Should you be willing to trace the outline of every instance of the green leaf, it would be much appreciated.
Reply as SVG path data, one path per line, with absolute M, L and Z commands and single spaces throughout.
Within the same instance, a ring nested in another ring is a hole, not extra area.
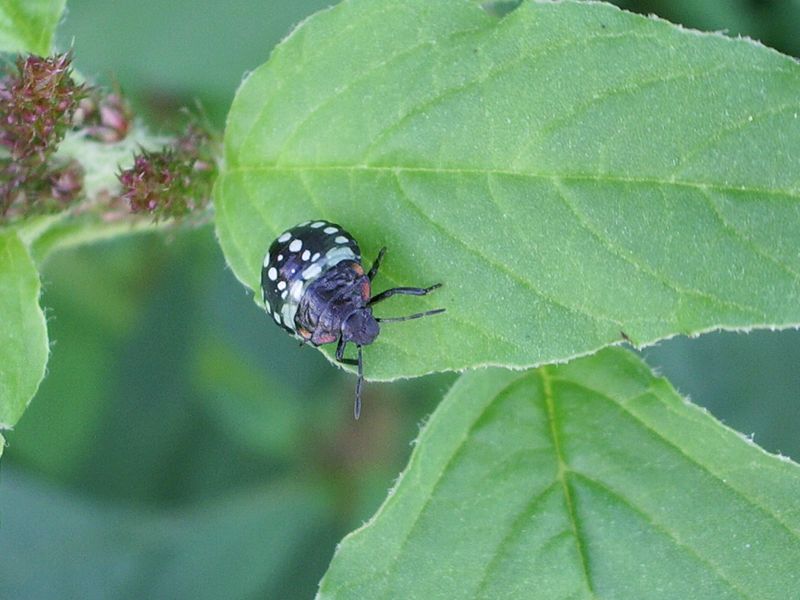
M 566 365 L 523 372 L 485 369 L 462 376 L 431 418 L 397 486 L 372 520 L 342 542 L 320 587 L 319 598 L 620 598 L 733 598 L 786 599 L 788 590 L 796 589 L 800 567 L 800 467 L 765 452 L 678 395 L 666 380 L 654 377 L 638 358 L 622 349 L 610 349 Z
M 161 230 L 174 223 L 171 222 L 154 222 L 150 216 L 142 217 L 125 215 L 125 219 L 103 221 L 102 214 L 90 213 L 74 215 L 62 213 L 32 218 L 19 228 L 20 235 L 28 246 L 35 261 L 40 265 L 46 262 L 53 253 L 84 245 L 92 244 L 130 235 Z
M 2 548 L 4 560 L 0 562 L 0 596 L 4 598 L 98 598 L 141 597 L 213 599 L 226 598 L 285 597 L 279 590 L 284 578 L 292 575 L 290 559 L 300 555 L 326 525 L 329 517 L 319 489 L 279 482 L 270 487 L 228 493 L 211 502 L 198 503 L 165 510 L 140 510 L 91 500 L 10 472 L 5 472 L 0 507 L 4 516 Z
M 308 420 L 300 394 L 292 387 L 283 383 L 256 361 L 252 366 L 247 359 L 208 334 L 201 339 L 196 348 L 196 372 L 195 377 L 204 405 L 216 424 L 226 430 L 231 439 L 238 441 L 251 452 L 259 452 L 274 458 L 290 459 L 296 448 L 303 444 L 308 431 Z
M 263 256 L 271 240 L 285 228 L 317 216 L 341 223 L 359 240 L 366 262 L 385 244 L 390 250 L 375 286 L 445 284 L 431 298 L 393 299 L 375 310 L 380 315 L 398 315 L 443 305 L 448 313 L 420 321 L 387 326 L 368 355 L 367 375 L 378 380 L 481 365 L 526 367 L 588 353 L 628 335 L 636 344 L 717 328 L 800 325 L 800 64 L 751 41 L 689 31 L 598 3 L 527 2 L 501 19 L 470 2 L 347 0 L 303 23 L 242 86 L 231 109 L 226 130 L 226 166 L 216 188 L 217 232 L 228 262 L 240 280 L 256 291 Z
M 14 428 L 9 459 L 56 481 L 63 481 L 77 472 L 103 486 L 107 494 L 119 493 L 108 481 L 94 475 L 86 476 L 87 467 L 110 463 L 110 453 L 104 448 L 93 457 L 91 451 L 105 437 L 120 437 L 119 432 L 110 431 L 108 418 L 124 409 L 112 403 L 130 391 L 131 385 L 117 384 L 119 366 L 123 364 L 136 372 L 136 367 L 124 352 L 131 344 L 130 337 L 132 331 L 142 329 L 149 320 L 143 313 L 147 305 L 141 294 L 148 287 L 137 284 L 140 266 L 159 252 L 147 255 L 142 251 L 148 242 L 152 248 L 155 236 L 147 240 L 100 244 L 90 249 L 77 249 L 55 253 L 41 271 L 41 280 L 47 284 L 42 303 L 54 318 L 48 322 L 48 338 L 54 341 L 54 351 L 48 359 L 47 374 L 21 420 Z M 150 423 L 147 440 L 148 449 L 158 446 L 159 435 Z M 158 423 L 170 423 L 167 406 L 161 403 Z M 139 457 L 141 472 L 132 482 L 138 484 L 147 479 Z M 130 443 L 119 441 L 131 456 L 137 453 Z M 133 425 L 128 417 L 125 431 L 144 427 L 140 423 Z M 166 342 L 160 341 L 164 354 Z
M 27 53 L 46 55 L 51 52 L 54 33 L 66 4 L 66 0 L 0 0 L 0 52 Z
M 35 393 L 44 374 L 48 353 L 48 344 L 45 318 L 38 304 L 40 289 L 38 272 L 27 250 L 14 231 L 0 229 L 0 320 L 0 429 L 12 427 L 17 421 Z

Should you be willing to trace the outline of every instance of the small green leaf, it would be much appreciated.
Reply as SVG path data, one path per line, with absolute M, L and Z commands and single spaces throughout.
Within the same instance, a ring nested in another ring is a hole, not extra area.
M 0 52 L 27 53 L 32 53 L 40 55 L 47 55 L 51 52 L 54 33 L 66 4 L 66 0 L 0 0 Z
M 40 222 L 29 230 L 27 222 L 20 230 L 20 234 L 29 245 L 31 253 L 37 264 L 42 265 L 53 253 L 75 247 L 90 244 L 139 233 L 147 233 L 167 227 L 172 222 L 155 222 L 149 217 L 135 217 L 126 215 L 126 219 L 104 221 L 100 214 L 89 214 L 71 215 L 63 212 L 62 214 L 42 217 Z M 35 217 L 32 222 L 38 222 Z
M 45 318 L 38 304 L 40 289 L 38 272 L 27 250 L 14 231 L 0 229 L 0 429 L 12 427 L 17 421 L 35 393 L 44 375 L 48 352 L 48 344 Z
M 797 588 L 800 569 L 800 468 L 794 463 L 769 455 L 679 396 L 666 380 L 654 377 L 638 358 L 622 349 L 610 349 L 566 365 L 523 372 L 485 369 L 462 376 L 430 419 L 400 481 L 373 519 L 342 542 L 320 587 L 319 598 L 600 598 L 751 598 L 785 600 Z
M 216 186 L 217 232 L 229 264 L 241 281 L 256 291 L 263 256 L 271 240 L 285 228 L 307 219 L 324 218 L 343 224 L 359 240 L 366 262 L 385 244 L 390 250 L 375 286 L 445 284 L 430 298 L 392 299 L 375 310 L 380 315 L 396 315 L 442 306 L 448 313 L 422 321 L 387 326 L 369 354 L 367 375 L 378 380 L 483 365 L 526 367 L 585 354 L 620 339 L 623 331 L 637 344 L 717 328 L 800 325 L 800 64 L 752 41 L 690 31 L 598 3 L 527 2 L 500 19 L 472 2 L 347 0 L 303 23 L 242 86 L 232 107 L 226 130 L 226 168 Z

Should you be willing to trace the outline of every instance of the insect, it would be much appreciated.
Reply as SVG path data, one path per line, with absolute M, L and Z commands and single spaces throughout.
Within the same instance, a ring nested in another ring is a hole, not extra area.
M 357 366 L 358 375 L 355 394 L 354 415 L 357 420 L 360 416 L 363 379 L 362 347 L 372 343 L 380 333 L 380 322 L 404 321 L 444 312 L 445 309 L 436 309 L 401 317 L 378 318 L 372 315 L 372 305 L 397 294 L 423 296 L 440 287 L 438 283 L 427 288 L 409 287 L 394 287 L 373 296 L 371 284 L 380 267 L 386 248 L 382 248 L 368 272 L 362 266 L 359 246 L 353 237 L 338 224 L 322 220 L 307 221 L 287 230 L 272 242 L 264 259 L 261 274 L 261 286 L 266 311 L 279 326 L 302 341 L 316 346 L 337 342 L 336 361 Z M 357 346 L 357 359 L 345 358 L 345 348 L 350 341 Z

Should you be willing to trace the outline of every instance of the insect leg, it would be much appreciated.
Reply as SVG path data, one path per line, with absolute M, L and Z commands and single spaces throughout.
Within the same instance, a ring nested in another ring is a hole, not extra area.
M 371 281 L 377 273 L 383 258 L 387 249 L 384 245 L 380 250 L 378 255 L 368 273 L 368 279 Z
M 368 305 L 371 305 L 386 299 L 396 294 L 420 296 L 425 295 L 438 288 L 443 284 L 436 284 L 427 288 L 401 287 L 392 288 L 378 294 L 369 300 Z
M 354 411 L 354 416 L 355 420 L 359 420 L 361 409 L 361 393 L 363 382 L 363 370 L 362 349 L 361 345 L 357 345 L 358 353 L 358 357 L 357 361 L 358 369 L 357 381 L 355 394 Z
M 398 317 L 381 317 L 383 318 L 376 317 L 376 321 L 381 322 L 394 322 L 410 320 L 421 318 L 426 316 L 433 315 L 445 312 L 446 309 L 442 308 L 427 311 L 406 316 Z
M 347 343 L 344 339 L 340 337 L 337 346 L 335 357 L 337 361 L 343 364 L 356 365 L 357 361 L 354 359 L 349 359 L 344 357 L 345 348 Z

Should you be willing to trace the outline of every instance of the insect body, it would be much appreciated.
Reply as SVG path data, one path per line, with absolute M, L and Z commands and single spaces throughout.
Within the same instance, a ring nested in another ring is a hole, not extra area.
M 438 284 L 426 288 L 396 287 L 372 296 L 371 282 L 378 270 L 386 248 L 382 248 L 370 270 L 366 274 L 361 263 L 360 249 L 353 237 L 340 226 L 326 221 L 319 220 L 304 222 L 286 231 L 273 241 L 264 259 L 261 275 L 261 284 L 266 312 L 287 332 L 315 346 L 337 342 L 336 358 L 339 362 L 358 365 L 358 369 L 354 413 L 357 420 L 360 414 L 363 373 L 362 346 L 372 343 L 380 332 L 379 322 L 401 321 L 443 312 L 445 309 L 436 309 L 403 317 L 377 318 L 372 315 L 372 305 L 395 294 L 424 295 L 442 285 Z M 344 358 L 345 348 L 348 341 L 357 345 L 357 360 Z

